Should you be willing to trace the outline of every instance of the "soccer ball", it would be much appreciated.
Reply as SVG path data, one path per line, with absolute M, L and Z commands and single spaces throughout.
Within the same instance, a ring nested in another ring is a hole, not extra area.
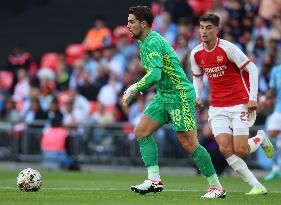
M 17 185 L 21 191 L 28 192 L 35 192 L 39 190 L 42 184 L 41 174 L 36 170 L 31 168 L 27 168 L 19 172 L 19 174 L 17 178 Z

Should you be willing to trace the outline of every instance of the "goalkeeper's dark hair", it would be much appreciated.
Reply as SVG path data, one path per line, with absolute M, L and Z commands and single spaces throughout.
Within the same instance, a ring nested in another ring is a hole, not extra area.
M 218 27 L 220 22 L 220 18 L 219 16 L 215 14 L 209 13 L 210 14 L 206 14 L 200 17 L 199 19 L 199 23 L 203 21 L 203 22 L 208 21 L 210 21 L 213 25 Z
M 152 25 L 154 18 L 152 14 L 151 9 L 147 6 L 137 5 L 139 6 L 131 7 L 130 8 L 129 7 L 128 14 L 133 14 L 136 18 L 137 20 L 142 21 L 146 21 L 149 27 L 152 27 Z

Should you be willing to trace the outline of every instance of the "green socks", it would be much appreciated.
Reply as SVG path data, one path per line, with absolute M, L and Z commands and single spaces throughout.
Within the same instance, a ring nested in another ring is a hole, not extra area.
M 139 141 L 140 151 L 141 155 L 143 160 L 146 167 L 155 166 L 153 165 L 158 165 L 158 147 L 156 143 L 154 138 L 152 136 L 148 136 L 146 137 L 142 137 L 137 139 L 138 143 Z
M 147 136 L 149 137 L 143 137 L 136 140 L 139 142 L 139 143 L 141 155 L 148 172 L 148 179 L 155 180 L 160 180 L 159 170 L 158 161 L 158 147 L 156 143 L 154 138 L 151 136 Z
M 146 137 L 138 138 L 137 140 L 139 144 L 140 148 L 140 152 L 145 165 L 147 167 L 148 173 L 148 178 L 152 180 L 160 180 L 159 172 L 158 159 L 158 148 L 154 138 L 152 136 L 148 136 Z M 209 154 L 206 150 L 205 148 L 200 145 L 191 153 L 192 158 L 193 158 L 196 165 L 202 175 L 206 177 L 208 181 L 210 186 L 215 186 L 219 188 L 221 187 L 220 183 L 216 174 L 215 169 L 212 163 L 211 158 Z
M 211 187 L 216 187 L 220 189 L 222 188 L 222 187 L 217 176 L 215 169 L 212 163 L 211 158 L 209 154 L 205 148 L 200 145 L 191 153 L 192 158 L 193 158 L 195 163 L 197 167 L 200 171 L 201 175 L 205 176 L 207 179 L 210 186 Z
M 191 155 L 197 167 L 200 171 L 201 175 L 206 176 L 204 177 L 209 177 L 215 174 L 216 174 L 215 169 L 212 163 L 211 158 L 209 154 L 206 150 L 205 148 L 200 145 L 191 153 Z

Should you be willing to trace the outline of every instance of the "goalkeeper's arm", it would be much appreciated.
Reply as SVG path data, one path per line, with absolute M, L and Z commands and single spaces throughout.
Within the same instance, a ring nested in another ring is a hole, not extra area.
M 145 76 L 139 81 L 136 84 L 136 89 L 139 91 L 144 91 L 148 89 L 154 85 L 155 83 L 161 79 L 161 69 L 157 67 L 155 68 L 153 68 L 149 69 Z
M 134 97 L 136 95 L 137 91 L 141 92 L 149 88 L 155 84 L 155 83 L 161 79 L 161 70 L 160 68 L 156 68 L 148 71 L 147 73 L 141 80 L 134 84 L 129 87 L 124 93 L 123 99 L 123 103 L 124 105 L 128 105 Z

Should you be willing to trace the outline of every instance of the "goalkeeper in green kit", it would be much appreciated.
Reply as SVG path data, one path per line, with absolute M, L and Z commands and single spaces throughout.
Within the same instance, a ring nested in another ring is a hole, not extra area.
M 158 147 L 152 135 L 152 133 L 158 129 L 163 125 L 171 121 L 173 129 L 177 134 L 177 138 L 186 152 L 190 153 L 194 161 L 202 176 L 206 177 L 209 184 L 208 192 L 201 197 L 206 198 L 225 198 L 226 192 L 220 183 L 216 173 L 209 154 L 198 142 L 195 112 L 195 91 L 193 85 L 188 81 L 174 50 L 160 34 L 151 30 L 153 19 L 150 9 L 146 6 L 138 6 L 129 8 L 127 26 L 132 38 L 138 39 L 138 43 L 140 50 L 140 55 L 146 74 L 141 80 L 131 86 L 124 92 L 123 99 L 124 105 L 128 105 L 135 95 L 150 88 L 156 84 L 157 92 L 155 97 L 146 108 L 143 115 L 135 129 L 135 136 L 139 144 L 141 155 L 148 172 L 148 177 L 142 184 L 131 186 L 132 191 L 142 194 L 153 192 L 161 192 L 163 189 L 163 184 L 160 177 L 158 162 Z

